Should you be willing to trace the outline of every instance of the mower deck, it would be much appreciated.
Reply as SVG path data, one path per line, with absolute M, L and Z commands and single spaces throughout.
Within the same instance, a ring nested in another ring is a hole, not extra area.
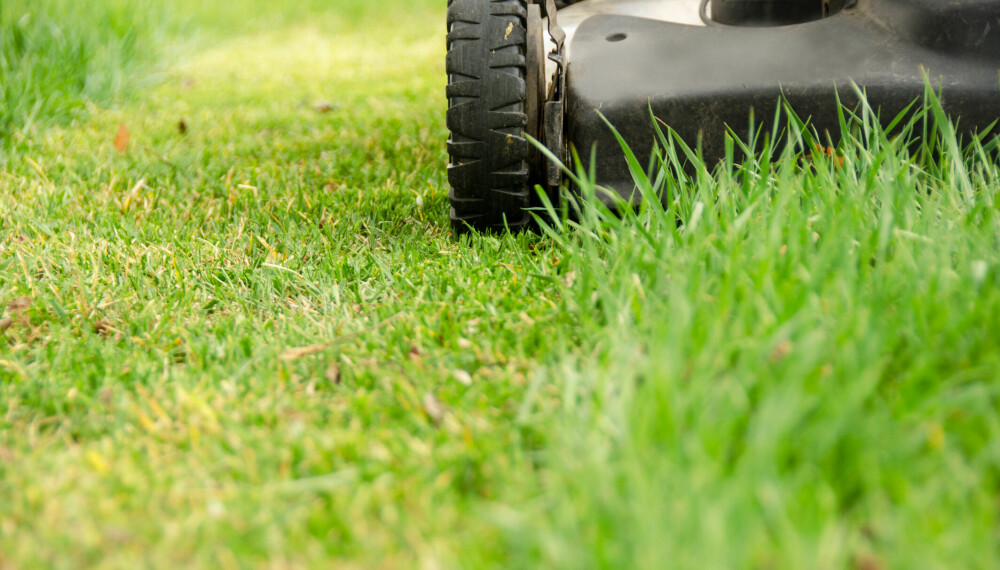
M 728 131 L 748 142 L 754 131 L 771 130 L 777 107 L 784 100 L 821 138 L 835 143 L 841 131 L 839 102 L 852 109 L 861 106 L 859 90 L 879 117 L 886 122 L 923 98 L 929 84 L 939 95 L 943 107 L 967 142 L 971 133 L 990 135 L 1000 115 L 1000 0 L 710 0 L 582 0 L 557 11 L 555 0 L 449 0 L 448 113 L 452 220 L 456 231 L 529 227 L 537 184 L 556 196 L 561 173 L 527 142 L 532 136 L 568 164 L 574 148 L 585 163 L 595 160 L 597 183 L 632 201 L 635 188 L 623 153 L 605 119 L 617 129 L 640 160 L 650 159 L 656 137 L 650 113 L 675 131 L 711 165 L 725 156 Z
M 585 163 L 595 151 L 598 181 L 629 199 L 635 189 L 620 148 L 601 115 L 618 129 L 640 159 L 649 157 L 655 137 L 649 111 L 693 145 L 698 143 L 710 164 L 724 157 L 727 125 L 746 141 L 752 119 L 768 128 L 782 96 L 797 114 L 820 133 L 836 138 L 840 131 L 837 97 L 849 108 L 859 104 L 854 85 L 865 91 L 869 104 L 887 121 L 925 94 L 925 76 L 941 94 L 944 107 L 966 134 L 990 128 L 1000 116 L 1000 1 L 860 0 L 856 6 L 823 20 L 783 27 L 707 27 L 690 21 L 698 18 L 698 1 L 591 0 L 568 7 L 559 13 L 560 23 L 568 28 L 565 131 L 568 144 L 577 149 Z M 630 15 L 645 5 L 660 5 L 660 13 L 677 19 L 672 22 Z M 576 23 L 570 14 L 590 15 Z

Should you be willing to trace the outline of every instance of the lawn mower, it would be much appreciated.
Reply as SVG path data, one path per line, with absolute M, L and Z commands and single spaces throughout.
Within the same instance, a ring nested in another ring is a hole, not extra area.
M 929 84 L 939 96 L 943 107 L 962 133 L 988 133 L 1000 115 L 1000 0 L 486 0 L 449 0 L 447 18 L 447 115 L 451 219 L 455 231 L 519 229 L 530 225 L 537 185 L 555 196 L 561 182 L 560 169 L 530 142 L 529 137 L 541 142 L 554 156 L 568 163 L 573 148 L 586 165 L 594 154 L 597 183 L 629 200 L 636 191 L 625 157 L 609 125 L 614 126 L 640 160 L 649 159 L 656 138 L 651 113 L 714 163 L 724 156 L 728 129 L 737 136 L 749 136 L 752 121 L 773 116 L 782 100 L 817 133 L 835 139 L 840 132 L 839 105 L 857 106 L 863 97 L 883 119 L 896 116 L 923 97 Z

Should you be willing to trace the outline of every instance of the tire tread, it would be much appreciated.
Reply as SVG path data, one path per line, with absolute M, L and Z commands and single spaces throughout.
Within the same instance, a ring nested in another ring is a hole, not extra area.
M 470 227 L 479 231 L 518 230 L 529 225 L 531 219 L 526 210 L 530 205 L 528 160 L 529 146 L 524 134 L 526 123 L 526 61 L 523 47 L 526 43 L 527 0 L 449 0 L 446 71 L 449 75 L 447 125 L 451 133 L 448 143 L 451 222 L 456 233 L 467 232 Z

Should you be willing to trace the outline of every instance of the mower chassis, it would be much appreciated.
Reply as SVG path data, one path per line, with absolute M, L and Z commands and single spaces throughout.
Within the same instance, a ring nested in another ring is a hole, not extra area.
M 869 104 L 886 121 L 923 96 L 927 80 L 941 96 L 944 109 L 958 121 L 960 132 L 971 133 L 991 128 L 1000 114 L 1000 2 L 983 0 L 860 0 L 857 5 L 829 18 L 799 25 L 761 28 L 705 27 L 698 17 L 698 0 L 588 0 L 559 11 L 559 24 L 567 31 L 566 60 L 565 128 L 567 147 L 576 148 L 585 164 L 596 151 L 597 181 L 629 199 L 635 189 L 622 152 L 602 115 L 622 134 L 640 160 L 649 158 L 655 136 L 649 110 L 692 145 L 699 144 L 706 160 L 713 163 L 724 156 L 727 125 L 745 140 L 750 136 L 751 118 L 768 130 L 782 96 L 799 117 L 835 142 L 840 132 L 837 99 L 850 109 L 860 104 L 855 85 L 865 92 Z

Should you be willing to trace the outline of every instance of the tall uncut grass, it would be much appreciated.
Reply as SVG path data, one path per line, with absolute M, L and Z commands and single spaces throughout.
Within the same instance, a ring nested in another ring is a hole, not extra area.
M 92 2 L 72 0 L 4 0 L 0 5 L 0 139 L 8 141 L 13 137 L 22 137 L 38 125 L 53 121 L 65 121 L 79 114 L 90 103 L 105 106 L 120 103 L 130 87 L 141 77 L 141 67 L 153 59 L 159 48 L 156 36 L 160 29 L 161 16 L 147 0 L 103 0 Z
M 570 360 L 538 381 L 560 383 L 565 414 L 554 423 L 541 500 L 511 531 L 515 551 L 529 560 L 538 555 L 562 567 L 677 568 L 997 568 L 1000 473 L 1000 215 L 996 141 L 959 141 L 934 94 L 928 91 L 927 104 L 886 132 L 868 108 L 843 113 L 843 138 L 832 150 L 790 111 L 787 134 L 763 133 L 754 149 L 735 140 L 727 160 L 713 170 L 669 130 L 659 125 L 655 167 L 647 171 L 623 144 L 638 191 L 647 198 L 637 210 L 618 202 L 617 215 L 604 207 L 585 165 L 570 173 L 583 198 L 567 197 L 577 215 L 560 217 L 552 207 L 543 231 L 572 262 L 564 309 L 582 316 L 581 338 L 593 338 L 589 354 Z

